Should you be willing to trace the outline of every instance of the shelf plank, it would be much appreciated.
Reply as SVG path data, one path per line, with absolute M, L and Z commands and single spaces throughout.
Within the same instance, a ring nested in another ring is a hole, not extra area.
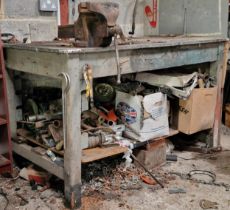
M 0 168 L 11 164 L 10 160 L 1 155 L 0 156 Z
M 169 129 L 169 135 L 160 137 L 146 141 L 142 142 L 135 142 L 134 144 L 134 148 L 138 148 L 139 147 L 144 146 L 148 143 L 150 143 L 154 141 L 157 141 L 163 138 L 168 138 L 178 134 L 179 132 L 180 131 L 170 128 Z
M 37 154 L 34 150 L 33 152 L 33 147 L 23 143 L 21 144 L 20 144 L 13 142 L 13 151 L 17 154 L 29 160 L 35 164 L 39 166 L 44 169 L 53 174 L 61 179 L 64 179 L 64 168 L 60 166 L 59 166 L 50 160 L 47 156 L 43 156 L 39 154 Z
M 2 125 L 7 124 L 7 120 L 6 120 L 2 118 L 0 118 L 0 125 Z
M 108 147 L 97 147 L 95 148 L 82 150 L 82 159 L 81 161 L 83 164 L 91 162 L 102 159 L 108 157 L 116 155 L 121 154 L 127 151 L 127 149 L 126 147 L 116 146 L 112 146 Z
M 82 150 L 82 164 L 87 163 L 102 159 L 108 157 L 116 155 L 121 154 L 127 151 L 127 148 L 122 147 L 118 146 L 112 146 L 108 147 L 99 147 L 88 149 Z M 64 156 L 64 152 L 62 151 L 58 151 L 53 148 L 49 148 L 42 144 L 38 142 L 31 136 L 30 132 L 29 132 L 24 129 L 18 129 L 17 132 L 18 135 L 23 137 L 28 141 L 33 143 L 46 149 L 49 149 L 55 153 L 59 155 Z
M 28 131 L 24 129 L 17 129 L 17 135 L 18 135 L 24 138 L 28 141 L 45 149 L 49 149 L 50 150 L 56 154 L 63 156 L 64 156 L 64 152 L 62 151 L 58 151 L 54 148 L 49 148 L 49 147 L 45 145 L 40 143 L 35 139 L 34 138 L 29 131 Z

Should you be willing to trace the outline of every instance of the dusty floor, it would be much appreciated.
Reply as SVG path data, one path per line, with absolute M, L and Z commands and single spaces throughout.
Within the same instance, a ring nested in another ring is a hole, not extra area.
M 169 178 L 165 185 L 164 189 L 154 186 L 143 184 L 137 189 L 123 189 L 109 190 L 103 183 L 95 185 L 95 189 L 83 197 L 82 202 L 83 200 L 82 210 L 114 210 L 118 209 L 149 210 L 159 209 L 164 210 L 183 210 L 188 209 L 197 210 L 202 209 L 200 206 L 200 200 L 205 199 L 213 202 L 217 202 L 218 209 L 226 210 L 230 209 L 230 191 L 226 191 L 224 187 L 210 185 L 206 185 L 187 180 L 183 180 L 179 177 L 175 175 L 169 175 Z M 179 157 L 177 162 L 166 163 L 162 168 L 155 170 L 155 174 L 160 173 L 168 176 L 171 172 L 186 173 L 192 170 L 197 169 L 205 170 L 214 172 L 217 178 L 217 182 L 222 182 L 230 184 L 230 135 L 223 135 L 222 138 L 223 151 L 220 153 L 206 155 L 202 155 L 192 152 L 183 152 L 177 153 Z M 32 191 L 28 182 L 21 179 L 13 180 L 1 178 L 0 181 L 0 186 L 7 195 L 9 202 L 7 210 L 19 209 L 22 210 L 31 210 L 38 209 L 42 210 L 51 209 L 65 209 L 63 205 L 63 194 L 59 192 L 50 189 L 40 193 L 37 191 Z M 176 187 L 181 188 L 186 191 L 186 193 L 174 194 L 169 194 L 168 190 Z M 7 201 L 0 195 L 0 210 L 4 209 Z M 21 195 L 30 202 L 27 205 L 17 194 Z

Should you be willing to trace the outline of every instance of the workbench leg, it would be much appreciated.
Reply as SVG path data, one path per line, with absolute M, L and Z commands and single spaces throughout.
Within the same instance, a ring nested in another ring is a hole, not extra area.
M 224 45 L 219 47 L 219 58 L 215 63 L 211 64 L 211 75 L 215 75 L 217 79 L 217 96 L 215 114 L 215 118 L 213 128 L 213 140 L 211 144 L 213 148 L 216 148 L 221 149 L 221 131 L 222 115 L 223 99 L 224 83 L 227 66 L 228 52 L 228 47 L 229 49 L 228 43 L 227 41 Z
M 67 121 L 67 138 L 65 151 L 64 158 L 64 174 L 65 190 L 65 194 L 66 204 L 72 209 L 77 207 L 77 208 L 81 206 L 81 132 L 80 128 L 81 112 L 81 105 L 80 82 L 80 71 L 78 67 L 78 59 L 69 59 L 68 64 L 68 72 L 70 79 L 70 88 L 67 94 L 66 101 L 67 115 L 66 113 Z

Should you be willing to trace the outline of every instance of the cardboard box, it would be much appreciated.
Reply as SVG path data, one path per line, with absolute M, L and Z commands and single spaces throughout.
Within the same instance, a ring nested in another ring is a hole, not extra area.
M 212 128 L 213 127 L 215 112 L 217 93 L 217 88 L 215 87 L 213 88 L 198 88 L 193 90 L 191 95 L 190 96 L 187 100 L 180 100 L 179 103 L 179 109 L 178 126 L 178 130 L 183 133 L 188 134 L 193 134 L 200 131 Z
M 116 99 L 116 107 L 117 111 L 121 114 L 123 120 L 128 124 L 131 129 L 127 128 L 127 125 L 125 132 L 126 136 L 133 138 L 139 141 L 146 141 L 155 138 L 163 136 L 169 135 L 168 111 L 167 106 L 167 96 L 159 92 L 145 96 L 144 97 L 139 95 L 134 96 L 126 93 L 121 92 L 117 92 Z M 134 133 L 139 133 L 139 136 Z
M 225 109 L 225 125 L 228 127 L 230 127 L 230 104 L 226 104 Z

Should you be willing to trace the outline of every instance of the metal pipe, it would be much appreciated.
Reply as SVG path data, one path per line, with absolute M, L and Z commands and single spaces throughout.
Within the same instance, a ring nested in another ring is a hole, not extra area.
M 63 78 L 65 83 L 62 82 L 62 101 L 63 117 L 63 126 L 64 142 L 64 149 L 66 148 L 67 140 L 67 118 L 66 101 L 66 96 L 70 88 L 70 78 L 68 74 L 64 72 L 63 72 L 58 75 L 58 76 Z
M 133 12 L 132 21 L 132 29 L 129 33 L 130 35 L 134 35 L 135 31 L 136 22 L 135 24 L 137 10 L 137 6 L 138 0 L 135 0 Z
M 115 47 L 116 57 L 117 71 L 117 83 L 120 84 L 121 82 L 121 70 L 120 61 L 118 47 L 117 38 L 117 34 L 115 34 L 114 41 Z
M 32 115 L 30 116 L 26 116 L 26 120 L 30 122 L 35 122 L 41 120 L 46 120 L 46 116 L 44 115 Z

